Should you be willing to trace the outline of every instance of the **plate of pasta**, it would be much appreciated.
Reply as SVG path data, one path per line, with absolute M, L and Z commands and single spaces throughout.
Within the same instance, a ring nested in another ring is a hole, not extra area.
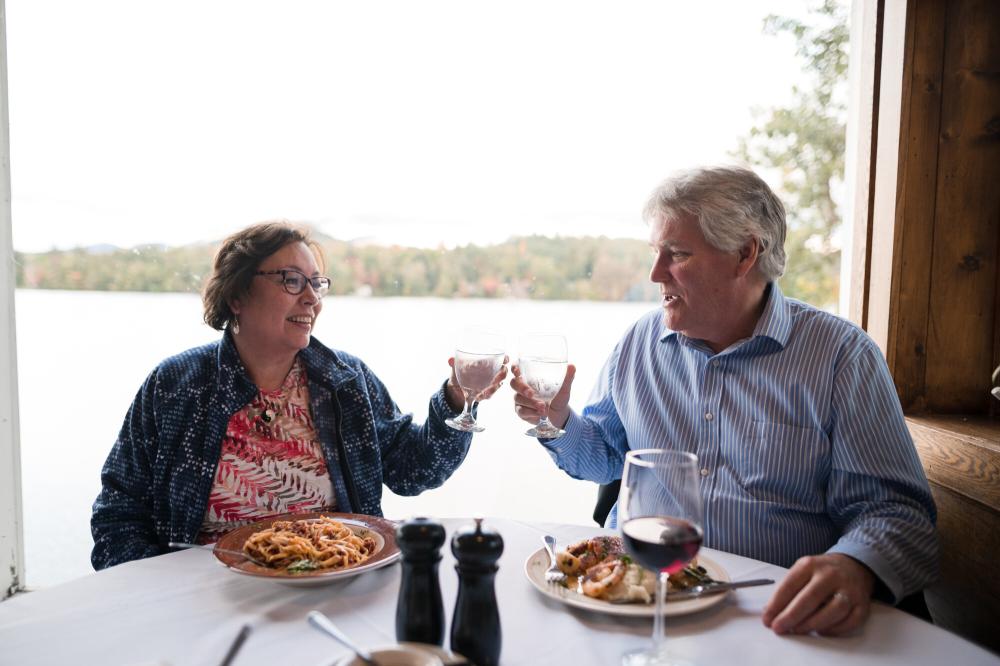
M 215 545 L 215 557 L 230 570 L 240 574 L 270 579 L 283 584 L 302 586 L 321 585 L 385 566 L 396 561 L 401 555 L 395 540 L 395 524 L 383 518 L 367 515 L 331 512 L 315 512 L 278 515 L 232 530 L 221 537 Z

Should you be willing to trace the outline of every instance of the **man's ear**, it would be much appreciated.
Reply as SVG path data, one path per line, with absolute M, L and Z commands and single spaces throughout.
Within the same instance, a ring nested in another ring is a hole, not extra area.
M 758 258 L 760 254 L 761 244 L 759 240 L 755 237 L 751 236 L 738 251 L 737 277 L 742 277 L 746 276 L 756 264 Z

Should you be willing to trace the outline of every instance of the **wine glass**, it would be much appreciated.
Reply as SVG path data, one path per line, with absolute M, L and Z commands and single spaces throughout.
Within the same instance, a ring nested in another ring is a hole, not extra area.
M 566 432 L 552 424 L 548 417 L 548 405 L 561 388 L 567 369 L 567 344 L 564 336 L 556 334 L 539 334 L 527 334 L 521 338 L 518 363 L 522 377 L 538 398 L 545 402 L 545 410 L 537 425 L 527 431 L 526 435 L 539 438 L 557 438 Z
M 504 337 L 498 333 L 477 329 L 466 329 L 461 334 L 455 354 L 454 368 L 459 385 L 465 398 L 464 410 L 457 417 L 446 419 L 445 423 L 455 429 L 468 432 L 481 432 L 485 428 L 478 424 L 472 412 L 473 405 L 483 391 L 490 387 L 504 363 L 505 353 Z
M 668 576 L 683 569 L 697 554 L 703 539 L 703 514 L 697 457 L 690 453 L 660 449 L 639 449 L 626 453 L 618 506 L 618 520 L 625 549 L 636 562 L 647 569 L 658 572 L 652 648 L 629 652 L 623 656 L 622 666 L 679 665 L 687 662 L 671 658 L 666 650 L 663 615 Z

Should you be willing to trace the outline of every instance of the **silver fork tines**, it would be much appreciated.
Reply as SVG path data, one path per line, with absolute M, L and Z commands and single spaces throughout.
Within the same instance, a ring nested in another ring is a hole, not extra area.
M 555 552 L 555 547 L 556 543 L 555 538 L 550 535 L 544 535 L 543 540 L 545 547 L 550 559 L 550 564 L 544 575 L 546 582 L 553 586 L 556 585 L 561 585 L 566 581 L 566 576 L 559 568 Z

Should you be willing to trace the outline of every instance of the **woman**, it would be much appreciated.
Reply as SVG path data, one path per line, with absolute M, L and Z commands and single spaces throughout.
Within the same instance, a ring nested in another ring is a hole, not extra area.
M 382 483 L 401 495 L 413 495 L 442 484 L 466 457 L 472 435 L 447 427 L 445 419 L 462 411 L 463 397 L 454 373 L 430 399 L 429 416 L 424 426 L 413 425 L 411 415 L 401 413 L 378 378 L 357 357 L 327 348 L 310 335 L 331 282 L 320 274 L 321 252 L 305 231 L 283 222 L 257 224 L 227 238 L 219 250 L 203 297 L 205 322 L 224 333 L 220 341 L 181 353 L 160 363 L 140 388 L 102 472 L 102 489 L 94 504 L 91 525 L 95 543 L 91 559 L 96 569 L 167 552 L 169 541 L 208 543 L 237 525 L 278 513 L 329 510 L 379 515 Z M 482 398 L 488 398 L 499 386 L 507 371 L 503 368 Z

